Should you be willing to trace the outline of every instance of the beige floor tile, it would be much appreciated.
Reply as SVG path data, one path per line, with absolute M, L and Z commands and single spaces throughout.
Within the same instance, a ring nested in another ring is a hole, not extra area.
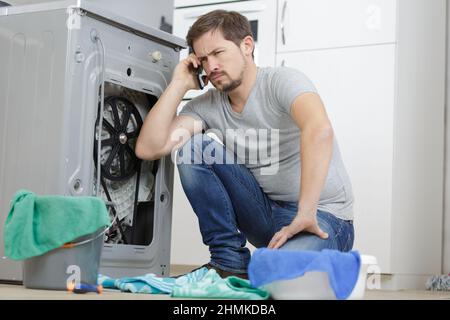
M 140 294 L 124 293 L 115 290 L 105 289 L 102 294 L 91 293 L 83 294 L 76 294 L 64 291 L 48 290 L 40 290 L 28 289 L 20 285 L 0 284 L 0 300 L 161 300 L 172 299 L 168 295 L 152 294 Z M 440 292 L 405 290 L 398 291 L 376 290 L 367 290 L 363 299 L 370 300 L 450 300 L 450 291 L 446 292 Z M 173 265 L 171 268 L 171 275 L 173 276 L 186 273 L 198 267 L 199 266 L 179 265 Z

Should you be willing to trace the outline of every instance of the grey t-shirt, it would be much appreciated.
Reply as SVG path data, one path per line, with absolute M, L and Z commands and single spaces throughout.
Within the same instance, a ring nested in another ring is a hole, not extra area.
M 317 92 L 315 87 L 305 74 L 295 69 L 285 67 L 267 68 L 258 68 L 256 81 L 252 89 L 242 113 L 235 112 L 231 107 L 227 94 L 215 89 L 211 89 L 187 103 L 178 114 L 190 116 L 198 120 L 202 121 L 203 129 L 216 133 L 227 148 L 235 153 L 240 161 L 251 171 L 262 189 L 270 199 L 284 201 L 295 202 L 299 201 L 300 179 L 300 131 L 290 114 L 290 109 L 296 97 L 306 92 Z M 334 139 L 332 156 L 326 181 L 319 200 L 318 209 L 329 212 L 342 219 L 353 220 L 353 193 L 349 177 L 344 166 L 336 139 Z

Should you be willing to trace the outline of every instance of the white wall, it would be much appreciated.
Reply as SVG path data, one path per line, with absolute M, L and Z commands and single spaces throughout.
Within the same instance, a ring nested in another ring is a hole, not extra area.
M 171 264 L 184 265 L 202 265 L 208 262 L 210 257 L 208 248 L 203 244 L 198 224 L 198 220 L 182 188 L 177 167 L 175 168 L 174 179 L 172 222 Z
M 449 110 L 450 100 L 450 52 L 449 48 L 450 38 L 450 25 L 449 21 L 450 15 L 450 0 L 447 0 L 447 74 L 446 107 L 446 149 L 445 154 L 446 158 L 445 163 L 445 183 L 444 206 L 444 221 L 443 254 L 443 268 L 442 272 L 447 275 L 450 271 L 450 130 L 449 126 L 450 122 L 450 114 Z

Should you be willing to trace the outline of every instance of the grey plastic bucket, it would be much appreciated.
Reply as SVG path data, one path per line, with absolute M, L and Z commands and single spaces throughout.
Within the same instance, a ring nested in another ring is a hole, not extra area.
M 42 255 L 30 258 L 23 261 L 23 283 L 26 288 L 39 289 L 67 290 L 67 282 L 78 282 L 92 284 L 97 284 L 98 273 L 103 245 L 103 235 L 106 229 L 102 228 L 93 233 L 73 240 L 74 246 L 62 247 L 53 250 Z

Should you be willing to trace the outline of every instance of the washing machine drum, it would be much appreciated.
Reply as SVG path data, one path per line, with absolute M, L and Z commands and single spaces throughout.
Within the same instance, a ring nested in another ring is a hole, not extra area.
M 122 181 L 130 178 L 139 170 L 140 161 L 135 154 L 135 145 L 143 122 L 138 110 L 134 104 L 124 97 L 116 96 L 108 96 L 104 101 L 103 121 L 101 137 L 101 155 L 100 159 L 101 165 L 101 174 L 103 178 L 112 181 Z M 95 165 L 97 168 L 98 142 L 98 128 L 100 117 L 100 108 L 97 116 L 94 143 L 94 159 Z

